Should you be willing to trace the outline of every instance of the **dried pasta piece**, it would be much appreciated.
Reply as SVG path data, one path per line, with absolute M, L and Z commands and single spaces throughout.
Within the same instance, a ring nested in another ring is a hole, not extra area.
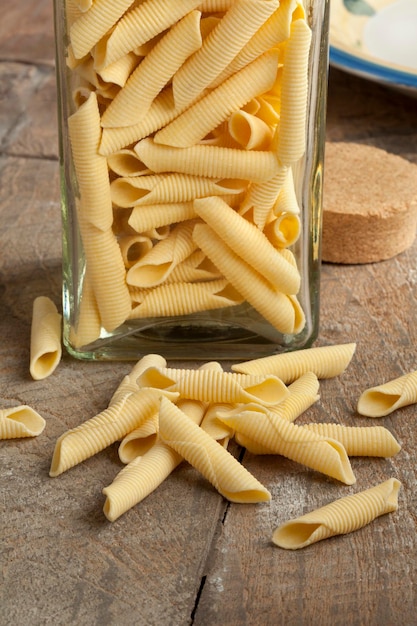
M 280 160 L 285 166 L 296 162 L 301 158 L 305 151 L 306 132 L 305 127 L 306 121 L 308 83 L 308 73 L 309 55 L 311 40 L 311 29 L 303 18 L 292 22 L 290 37 L 286 45 L 285 57 L 282 75 L 281 88 L 281 110 L 278 140 L 277 153 Z
M 235 0 L 202 0 L 199 7 L 202 12 L 209 12 L 207 13 L 216 12 L 222 12 L 226 11 L 231 8 Z
M 330 438 L 326 438 L 293 423 L 270 411 L 248 410 L 244 407 L 239 407 L 226 414 L 221 412 L 217 413 L 219 419 L 246 437 L 270 449 L 271 453 L 281 455 L 312 469 L 350 485 L 356 482 L 346 451 L 341 443 Z
M 264 227 L 264 233 L 271 243 L 273 245 L 278 248 L 290 246 L 294 244 L 299 238 L 301 230 L 301 222 L 299 216 L 292 213 L 283 213 Z
M 294 304 L 288 296 L 277 291 L 257 272 L 247 263 L 233 252 L 216 234 L 208 225 L 198 224 L 194 227 L 193 236 L 196 243 L 221 271 L 223 275 L 248 302 L 281 333 L 293 333 L 303 323 L 296 314 Z
M 141 385 L 178 392 L 182 398 L 194 399 L 207 402 L 236 403 L 242 403 L 255 402 L 267 406 L 277 404 L 285 399 L 290 394 L 287 388 L 278 378 L 269 376 L 260 377 L 242 376 L 231 373 L 212 370 L 201 370 L 166 368 L 167 369 L 150 368 L 138 379 Z
M 301 212 L 295 191 L 293 169 L 292 167 L 288 167 L 286 176 L 279 194 L 273 207 L 273 211 L 276 216 L 285 213 L 297 215 Z
M 179 106 L 184 106 L 189 104 L 197 98 L 223 70 L 279 5 L 278 0 L 236 0 L 218 24 L 209 34 L 203 42 L 202 47 L 189 58 L 179 70 L 173 78 L 173 87 L 175 103 Z
M 114 0 L 110 3 L 106 0 L 96 0 L 90 10 L 80 16 L 72 25 L 70 29 L 70 39 L 74 52 L 75 58 L 81 58 L 91 51 L 95 44 L 102 38 L 133 3 L 133 0 Z
M 40 380 L 50 376 L 55 370 L 61 360 L 62 352 L 61 342 L 62 328 L 61 321 L 63 317 L 59 314 L 55 305 L 49 297 L 39 296 L 33 301 L 33 307 L 31 329 L 30 354 L 30 372 L 33 379 Z
M 237 149 L 206 145 L 198 145 L 187 148 L 178 148 L 157 144 L 150 138 L 146 138 L 137 143 L 134 148 L 139 157 L 147 167 L 157 173 L 173 171 L 198 176 L 205 176 L 213 178 L 235 178 L 262 182 L 271 178 L 280 170 L 279 161 L 274 153 L 261 151 L 245 151 Z
M 106 158 L 98 154 L 101 137 L 100 116 L 96 93 L 92 92 L 85 103 L 72 115 L 68 119 L 68 124 L 72 153 L 81 203 L 80 210 L 84 219 L 99 229 L 105 231 L 111 228 L 113 217 L 109 178 Z
M 161 396 L 168 392 L 149 388 L 141 389 L 123 397 L 103 411 L 76 427 L 67 431 L 60 436 L 56 443 L 49 473 L 51 477 L 55 477 L 99 452 L 142 424 L 157 412 Z
M 143 287 L 153 287 L 163 283 L 176 266 L 196 250 L 196 245 L 193 241 L 191 236 L 194 226 L 194 222 L 183 222 L 174 227 L 167 238 L 160 241 L 146 254 L 135 264 L 129 269 L 126 278 L 128 284 Z
M 178 0 L 174 3 L 170 0 L 148 0 L 134 7 L 121 18 L 108 39 L 105 46 L 96 57 L 96 67 L 102 68 L 116 61 L 129 52 L 147 42 L 173 25 L 191 11 L 197 8 L 200 3 L 200 0 Z
M 270 148 L 273 132 L 272 128 L 259 118 L 254 115 L 250 114 L 243 110 L 233 112 L 229 119 L 228 126 L 230 135 L 244 148 L 248 150 L 254 149 L 257 150 L 266 150 Z
M 230 117 L 233 112 L 239 109 L 257 95 L 269 90 L 273 85 L 276 77 L 278 64 L 278 55 L 275 51 L 263 55 L 203 97 L 155 135 L 154 142 L 177 147 L 190 147 L 202 140 L 209 133 Z M 261 140 L 256 148 L 253 144 L 252 149 L 265 150 L 265 142 Z M 267 135 L 271 136 L 272 132 L 267 128 Z M 236 130 L 236 121 L 234 126 Z
M 112 64 L 101 70 L 98 73 L 100 77 L 103 81 L 112 83 L 123 88 L 132 72 L 137 66 L 140 60 L 138 56 L 132 52 L 130 52 Z
M 194 423 L 176 406 L 166 398 L 162 398 L 159 415 L 159 424 L 161 440 L 172 448 L 207 478 L 220 494 L 232 502 L 249 503 L 269 501 L 271 497 L 269 491 L 241 464 L 223 447 L 211 438 L 204 430 Z
M 350 427 L 335 423 L 310 423 L 302 426 L 309 429 L 322 436 L 332 438 L 341 442 L 345 448 L 348 456 L 374 456 L 387 458 L 393 456 L 398 453 L 401 447 L 388 429 L 381 426 L 361 427 Z
M 235 253 L 273 285 L 275 289 L 287 294 L 294 294 L 298 292 L 300 285 L 300 275 L 297 269 L 284 258 L 272 245 L 266 237 L 255 225 L 250 223 L 231 208 L 219 197 L 210 197 L 194 200 L 194 207 L 196 212 L 231 249 Z
M 23 405 L 4 409 L 0 409 L 0 439 L 9 439 L 29 437 L 35 437 L 42 433 L 46 425 L 46 420 L 28 405 Z
M 175 268 L 169 277 L 166 283 L 175 282 L 187 282 L 210 281 L 222 278 L 221 274 L 201 250 L 197 250 Z M 231 287 L 226 290 L 231 293 Z M 237 295 L 235 292 L 234 298 L 236 301 Z
M 123 260 L 126 268 L 130 268 L 143 257 L 143 255 L 152 249 L 152 241 L 149 237 L 142 235 L 128 235 L 119 237 L 118 241 L 122 255 Z
M 211 403 L 208 408 L 201 423 L 201 428 L 211 436 L 215 440 L 221 444 L 222 446 L 227 448 L 229 441 L 234 435 L 234 430 L 229 427 L 217 418 L 217 411 L 226 411 L 232 409 L 233 405 L 222 403 Z
M 232 365 L 232 370 L 238 372 L 250 374 L 257 374 L 272 373 L 279 377 L 287 384 L 298 378 L 304 373 L 310 371 L 315 373 L 319 379 L 331 378 L 339 375 L 343 373 L 349 364 L 356 349 L 356 343 L 348 343 L 329 346 L 325 346 L 305 349 L 293 352 L 279 354 L 254 360 Z
M 134 319 L 152 317 L 165 317 L 189 314 L 200 311 L 207 311 L 219 308 L 234 306 L 242 303 L 243 298 L 223 279 L 198 283 L 174 283 L 164 284 L 150 290 L 138 306 L 134 307 L 129 315 L 129 319 Z
M 167 363 L 164 357 L 160 355 L 150 353 L 141 358 L 133 367 L 129 373 L 122 380 L 110 399 L 109 406 L 117 404 L 120 400 L 124 400 L 129 395 L 139 390 L 140 386 L 137 381 L 144 371 L 151 367 L 166 367 Z
M 251 184 L 238 212 L 242 215 L 246 214 L 249 210 L 253 209 L 253 222 L 257 225 L 259 229 L 263 230 L 267 222 L 276 201 L 285 182 L 287 175 L 287 168 L 281 166 L 276 175 L 269 180 L 261 184 Z
M 118 450 L 118 454 L 121 461 L 126 464 L 129 463 L 139 456 L 143 456 L 150 449 L 156 444 L 158 437 L 158 413 L 156 413 L 148 419 L 138 428 L 137 428 L 125 435 L 120 443 Z
M 137 155 L 133 150 L 125 148 L 117 151 L 115 153 L 108 155 L 107 160 L 109 169 L 119 176 L 124 177 L 130 176 L 134 177 L 146 175 L 151 173 L 149 169 L 145 168 L 142 162 L 138 159 Z
M 386 383 L 366 390 L 360 396 L 357 407 L 357 411 L 362 415 L 369 417 L 382 417 L 390 414 L 397 409 L 413 404 L 417 403 L 417 371 L 413 371 Z
M 293 520 L 284 523 L 274 531 L 272 539 L 273 543 L 282 548 L 289 549 L 297 549 L 302 548 L 329 537 L 350 533 L 363 527 L 380 516 L 398 510 L 398 495 L 401 484 L 397 479 L 392 478 L 364 491 L 338 499 L 322 507 Z
M 150 229 L 186 221 L 197 217 L 194 208 L 193 201 L 187 202 L 176 202 L 160 203 L 153 205 L 142 205 L 134 207 L 128 219 L 128 224 L 136 231 L 140 233 L 146 232 Z
M 95 341 L 100 337 L 101 329 L 101 322 L 100 315 L 88 271 L 86 271 L 84 276 L 78 314 L 75 324 L 71 326 L 69 338 L 71 344 L 78 349 Z
M 138 122 L 145 116 L 155 98 L 167 84 L 176 72 L 191 54 L 200 48 L 202 41 L 200 29 L 200 21 L 201 13 L 197 11 L 191 11 L 167 32 L 159 41 L 130 76 L 126 84 L 103 114 L 101 122 L 103 127 L 118 127 L 129 126 Z

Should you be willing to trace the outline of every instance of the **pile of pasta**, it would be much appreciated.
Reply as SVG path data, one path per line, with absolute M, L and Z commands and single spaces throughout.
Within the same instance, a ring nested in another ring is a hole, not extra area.
M 104 513 L 109 521 L 114 521 L 156 489 L 182 461 L 186 460 L 194 467 L 229 501 L 239 503 L 269 502 L 272 494 L 227 449 L 231 438 L 254 454 L 281 455 L 348 485 L 353 485 L 356 481 L 349 458 L 356 455 L 390 457 L 400 451 L 400 445 L 388 430 L 382 426 L 352 427 L 329 423 L 294 424 L 295 420 L 319 399 L 319 378 L 328 378 L 342 374 L 352 358 L 357 344 L 343 344 L 302 350 L 294 353 L 286 353 L 234 365 L 232 372 L 225 372 L 218 362 L 203 363 L 197 370 L 169 368 L 163 356 L 150 354 L 142 358 L 122 381 L 114 393 L 107 409 L 63 434 L 57 440 L 50 468 L 50 477 L 56 477 L 117 441 L 120 460 L 126 465 L 103 491 L 105 496 Z M 303 536 L 303 546 L 340 532 L 348 532 L 395 508 L 399 482 L 391 478 L 388 483 L 371 489 L 369 494 L 351 498 L 325 511 L 322 530 L 317 532 L 317 518 L 313 519 L 311 536 L 307 539 L 299 527 L 310 525 L 309 520 L 296 523 L 297 532 Z M 304 547 L 293 539 L 294 532 L 286 526 L 284 530 L 275 533 L 273 541 L 284 548 Z
M 66 61 L 72 89 L 73 109 L 67 120 L 77 191 L 76 209 L 85 258 L 81 303 L 70 341 L 76 349 L 97 340 L 103 328 L 109 334 L 125 323 L 156 317 L 182 316 L 246 304 L 278 333 L 297 334 L 304 328 L 306 318 L 299 300 L 300 270 L 291 246 L 301 237 L 300 208 L 294 186 L 294 173 L 305 153 L 308 74 L 311 32 L 301 0 L 94 0 L 66 0 L 69 39 Z

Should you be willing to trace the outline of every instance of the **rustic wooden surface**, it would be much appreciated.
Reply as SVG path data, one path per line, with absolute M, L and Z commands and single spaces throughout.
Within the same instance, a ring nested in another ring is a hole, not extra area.
M 102 490 L 121 468 L 113 446 L 54 480 L 47 475 L 56 439 L 62 432 L 105 408 L 115 387 L 131 366 L 127 363 L 84 363 L 65 356 L 55 375 L 43 381 L 31 381 L 28 368 L 31 307 L 36 295 L 49 295 L 59 306 L 61 273 L 60 220 L 51 0 L 16 0 L 3 8 L 0 30 L 0 407 L 28 404 L 47 419 L 47 427 L 39 438 L 0 442 L 0 573 L 1 577 L 0 624 L 37 625 L 223 625 L 227 626 L 372 625 L 416 624 L 417 573 L 416 408 L 411 406 L 376 422 L 389 428 L 403 446 L 394 459 L 352 459 L 357 484 L 349 488 L 280 457 L 263 458 L 245 454 L 244 463 L 272 492 L 272 503 L 257 505 L 229 505 L 191 468 L 184 464 L 151 496 L 111 525 L 102 514 Z M 359 344 L 351 365 L 343 376 L 321 383 L 321 401 L 309 411 L 308 419 L 369 426 L 370 421 L 355 414 L 357 398 L 364 389 L 417 368 L 417 244 L 396 258 L 374 265 L 352 266 L 323 265 L 321 327 L 318 345 L 355 341 Z M 334 70 L 330 73 L 328 141 L 348 140 L 377 145 L 417 163 L 416 100 Z M 364 489 L 393 476 L 402 482 L 398 512 L 383 517 L 359 531 L 292 552 L 273 547 L 270 537 L 277 524 L 344 495 Z

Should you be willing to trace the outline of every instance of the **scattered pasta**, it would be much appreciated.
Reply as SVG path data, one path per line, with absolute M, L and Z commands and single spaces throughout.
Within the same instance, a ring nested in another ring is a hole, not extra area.
M 417 403 L 417 370 L 378 386 L 368 389 L 362 393 L 359 399 L 357 407 L 358 413 L 370 417 L 383 417 L 402 407 Z
M 59 314 L 55 305 L 48 297 L 40 296 L 34 300 L 32 316 L 30 350 L 30 373 L 33 379 L 38 380 L 44 379 L 53 373 L 61 360 L 62 352 L 61 340 L 62 330 L 61 321 L 63 317 Z
M 30 407 L 26 405 L 19 406 L 5 409 L 0 409 L 0 439 L 10 439 L 32 437 L 40 435 L 43 431 L 46 424 L 45 419 Z

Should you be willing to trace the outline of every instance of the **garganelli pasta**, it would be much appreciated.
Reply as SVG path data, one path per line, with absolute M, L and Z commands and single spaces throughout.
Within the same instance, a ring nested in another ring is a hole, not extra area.
M 33 379 L 38 380 L 44 379 L 53 373 L 60 361 L 62 353 L 61 341 L 62 329 L 62 316 L 59 314 L 55 305 L 48 297 L 40 296 L 34 299 L 33 305 L 31 329 L 30 356 L 30 372 Z
M 10 439 L 31 437 L 35 437 L 42 433 L 46 425 L 45 419 L 29 406 L 25 405 L 4 409 L 0 409 L 0 439 Z
M 322 436 L 332 438 L 341 442 L 345 448 L 348 456 L 370 456 L 391 457 L 398 453 L 401 447 L 394 437 L 387 428 L 381 426 L 369 427 L 361 427 L 349 426 L 333 423 L 309 423 L 302 427 L 310 429 Z
M 360 396 L 357 407 L 358 413 L 370 417 L 380 417 L 388 415 L 397 409 L 406 406 L 417 403 L 417 371 L 413 371 L 386 383 L 366 390 Z
M 349 533 L 361 528 L 380 516 L 398 510 L 398 494 L 401 484 L 397 479 L 392 478 L 376 486 L 355 494 L 346 496 L 307 514 L 283 524 L 274 531 L 272 539 L 273 543 L 282 548 L 291 549 L 297 549 L 302 548 L 324 539 L 337 535 Z

